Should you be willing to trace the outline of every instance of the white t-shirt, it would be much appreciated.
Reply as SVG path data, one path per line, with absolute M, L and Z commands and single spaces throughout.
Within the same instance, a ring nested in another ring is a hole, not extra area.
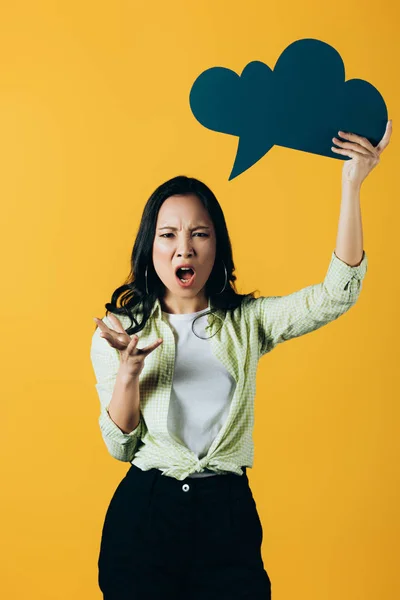
M 235 381 L 219 360 L 215 358 L 211 351 L 208 339 L 202 339 L 211 335 L 204 330 L 207 325 L 207 316 L 197 319 L 193 326 L 198 338 L 192 331 L 192 323 L 198 315 L 208 312 L 207 308 L 197 312 L 185 314 L 173 314 L 162 311 L 163 316 L 169 323 L 174 333 L 175 341 L 175 366 L 168 415 L 168 427 L 169 433 L 195 453 L 200 458 L 206 455 L 209 448 L 227 418 L 235 388 Z M 208 469 L 201 473 L 194 473 L 188 477 L 200 477 L 217 475 Z

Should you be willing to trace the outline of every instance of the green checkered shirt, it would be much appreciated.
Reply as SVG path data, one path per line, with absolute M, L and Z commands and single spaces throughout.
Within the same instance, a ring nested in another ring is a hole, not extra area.
M 109 453 L 117 460 L 131 462 L 144 470 L 159 468 L 164 475 L 182 480 L 190 474 L 202 471 L 206 468 L 218 473 L 233 472 L 241 476 L 241 466 L 252 467 L 254 452 L 252 435 L 254 422 L 254 405 L 256 374 L 259 359 L 280 343 L 316 330 L 347 312 L 358 299 L 367 267 L 367 257 L 364 251 L 361 264 L 352 268 L 333 254 L 324 282 L 306 287 L 289 295 L 249 298 L 239 307 L 225 314 L 221 309 L 214 309 L 214 314 L 207 315 L 208 324 L 206 330 L 213 354 L 226 368 L 236 383 L 228 418 L 213 441 L 206 456 L 200 459 L 188 448 L 171 437 L 167 428 L 167 417 L 174 372 L 175 338 L 169 323 L 163 318 L 160 302 L 156 301 L 145 327 L 139 334 L 139 347 L 144 347 L 162 337 L 163 343 L 147 356 L 140 378 L 140 422 L 132 432 L 125 433 L 113 422 L 107 411 L 112 395 L 119 364 L 119 353 L 101 336 L 99 327 L 93 334 L 90 355 L 97 382 L 95 387 L 99 396 L 101 408 L 99 423 L 102 436 Z M 126 330 L 130 323 L 129 317 L 117 315 Z M 112 329 L 111 321 L 105 316 L 102 320 Z M 213 307 L 209 299 L 209 309 Z

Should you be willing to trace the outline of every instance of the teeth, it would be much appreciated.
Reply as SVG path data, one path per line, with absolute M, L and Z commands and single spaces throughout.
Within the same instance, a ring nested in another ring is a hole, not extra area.
M 181 282 L 186 283 L 188 283 L 193 277 L 193 276 L 189 279 L 187 279 L 179 278 Z

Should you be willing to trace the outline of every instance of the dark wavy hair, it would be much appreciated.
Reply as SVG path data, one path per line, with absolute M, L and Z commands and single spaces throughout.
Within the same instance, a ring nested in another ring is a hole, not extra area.
M 132 323 L 125 331 L 130 335 L 142 330 L 145 326 L 156 300 L 164 296 L 165 286 L 156 273 L 152 259 L 152 253 L 158 215 L 161 206 L 166 199 L 173 195 L 196 195 L 204 205 L 214 225 L 216 237 L 216 255 L 214 265 L 205 286 L 206 296 L 211 298 L 212 305 L 225 311 L 236 309 L 247 297 L 254 297 L 254 292 L 246 294 L 238 294 L 235 288 L 235 268 L 233 260 L 231 244 L 222 208 L 211 189 L 198 179 L 181 175 L 173 178 L 161 184 L 150 196 L 144 208 L 141 220 L 131 255 L 131 271 L 124 283 L 113 292 L 111 302 L 104 304 L 107 312 L 111 311 L 117 315 L 127 315 Z M 225 281 L 224 263 L 228 275 L 225 290 L 219 294 Z M 136 307 L 140 312 L 142 318 L 140 323 L 136 320 L 135 311 Z M 145 272 L 148 266 L 148 294 L 146 293 Z M 202 317 L 212 311 L 200 314 L 197 318 Z

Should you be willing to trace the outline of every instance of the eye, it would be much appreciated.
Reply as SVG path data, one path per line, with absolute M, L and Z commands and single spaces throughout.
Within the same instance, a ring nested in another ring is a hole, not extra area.
M 193 235 L 198 235 L 208 237 L 208 234 L 200 232 L 197 232 Z M 171 233 L 164 233 L 166 234 L 161 234 L 160 237 L 168 236 L 170 235 L 174 235 Z

